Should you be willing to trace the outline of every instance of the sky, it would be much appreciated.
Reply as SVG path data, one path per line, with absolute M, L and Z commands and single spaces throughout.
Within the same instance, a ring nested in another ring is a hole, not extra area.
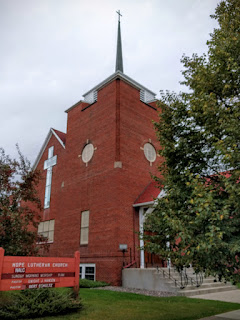
M 180 85 L 183 67 L 180 61 L 183 54 L 190 56 L 194 53 L 202 54 L 207 52 L 206 41 L 210 38 L 210 34 L 217 26 L 217 22 L 210 18 L 220 0 L 56 0 L 0 0 L 0 144 L 11 157 L 17 157 L 16 142 L 22 152 L 33 164 L 51 127 L 66 133 L 67 115 L 64 111 L 81 99 L 83 94 L 115 72 L 118 10 L 122 11 L 121 29 L 124 73 L 157 94 L 158 99 L 160 90 L 183 91 L 184 87 Z

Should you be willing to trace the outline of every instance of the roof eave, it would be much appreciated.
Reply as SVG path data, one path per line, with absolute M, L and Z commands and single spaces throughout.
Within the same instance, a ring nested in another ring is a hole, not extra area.
M 65 144 L 64 146 L 63 142 L 58 136 L 54 130 L 55 129 L 50 128 L 50 129 L 44 142 L 36 159 L 34 163 L 32 168 L 33 168 L 34 171 L 36 169 L 41 158 L 48 143 L 52 135 L 54 135 L 58 141 L 62 146 L 65 150 Z
M 53 128 L 51 128 L 51 130 L 56 138 L 64 149 L 65 149 L 65 144 L 64 143 L 57 134 Z
M 126 82 L 130 84 L 134 87 L 139 90 L 143 89 L 146 90 L 155 96 L 156 96 L 156 93 L 153 92 L 136 81 L 131 78 L 125 74 L 118 70 L 100 83 L 84 94 L 83 93 L 83 98 L 91 92 L 96 90 L 100 90 L 101 88 L 105 86 L 109 83 L 119 78 Z
M 82 100 L 79 100 L 79 101 L 67 109 L 66 108 L 65 113 L 69 113 L 68 112 L 79 104 L 85 101 Z M 86 103 L 87 102 L 85 102 L 85 103 Z
M 141 203 L 133 204 L 133 208 L 134 207 L 149 206 L 154 204 L 154 201 L 148 201 L 150 202 L 145 202 Z

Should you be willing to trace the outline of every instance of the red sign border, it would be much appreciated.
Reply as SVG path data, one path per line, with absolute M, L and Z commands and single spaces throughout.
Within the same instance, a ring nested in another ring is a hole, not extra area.
M 78 295 L 79 287 L 79 274 L 80 256 L 80 252 L 78 251 L 76 251 L 74 255 L 74 258 L 69 258 L 74 260 L 74 270 L 71 270 L 75 273 L 74 280 L 73 290 L 74 290 L 76 296 Z M 0 283 L 6 279 L 2 279 L 2 273 L 4 265 L 4 261 L 5 257 L 11 257 L 9 256 L 4 256 L 4 254 L 5 250 L 1 247 L 0 248 Z M 16 259 L 20 259 L 24 257 L 24 259 L 29 258 L 31 258 L 31 262 L 34 257 L 18 256 L 16 256 Z M 42 258 L 49 259 L 55 259 L 53 258 L 61 259 L 61 257 L 44 257 Z M 15 289 L 18 290 L 22 290 L 20 289 Z M 2 290 L 0 291 L 4 291 L 6 290 Z M 71 279 L 73 278 L 72 276 Z M 39 258 L 38 256 L 37 258 Z M 54 273 L 53 271 L 52 273 Z

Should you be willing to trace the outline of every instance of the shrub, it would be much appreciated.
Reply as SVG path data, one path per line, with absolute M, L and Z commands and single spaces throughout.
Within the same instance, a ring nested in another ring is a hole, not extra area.
M 43 288 L 45 289 L 28 290 L 12 292 L 2 292 L 0 296 L 0 320 L 10 320 L 26 318 L 33 318 L 46 316 L 50 315 L 65 314 L 72 312 L 77 311 L 82 309 L 82 305 L 79 299 L 74 299 L 74 295 L 71 289 L 67 289 L 47 289 Z
M 110 285 L 108 283 L 100 281 L 96 281 L 85 279 L 80 279 L 79 284 L 80 288 L 93 288 L 106 286 Z

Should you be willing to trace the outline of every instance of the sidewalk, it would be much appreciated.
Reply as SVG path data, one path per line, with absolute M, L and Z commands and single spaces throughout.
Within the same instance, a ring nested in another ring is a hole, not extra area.
M 229 291 L 213 293 L 209 294 L 192 296 L 189 298 L 194 298 L 212 300 L 217 300 L 222 301 L 235 303 L 239 303 L 240 305 L 240 290 L 232 290 L 234 291 Z M 240 309 L 238 310 L 237 310 L 209 317 L 200 319 L 201 320 L 229 320 L 234 319 L 239 320 L 240 318 Z
M 236 310 L 234 311 L 225 313 L 209 317 L 200 319 L 201 320 L 239 320 L 240 318 L 240 310 Z

